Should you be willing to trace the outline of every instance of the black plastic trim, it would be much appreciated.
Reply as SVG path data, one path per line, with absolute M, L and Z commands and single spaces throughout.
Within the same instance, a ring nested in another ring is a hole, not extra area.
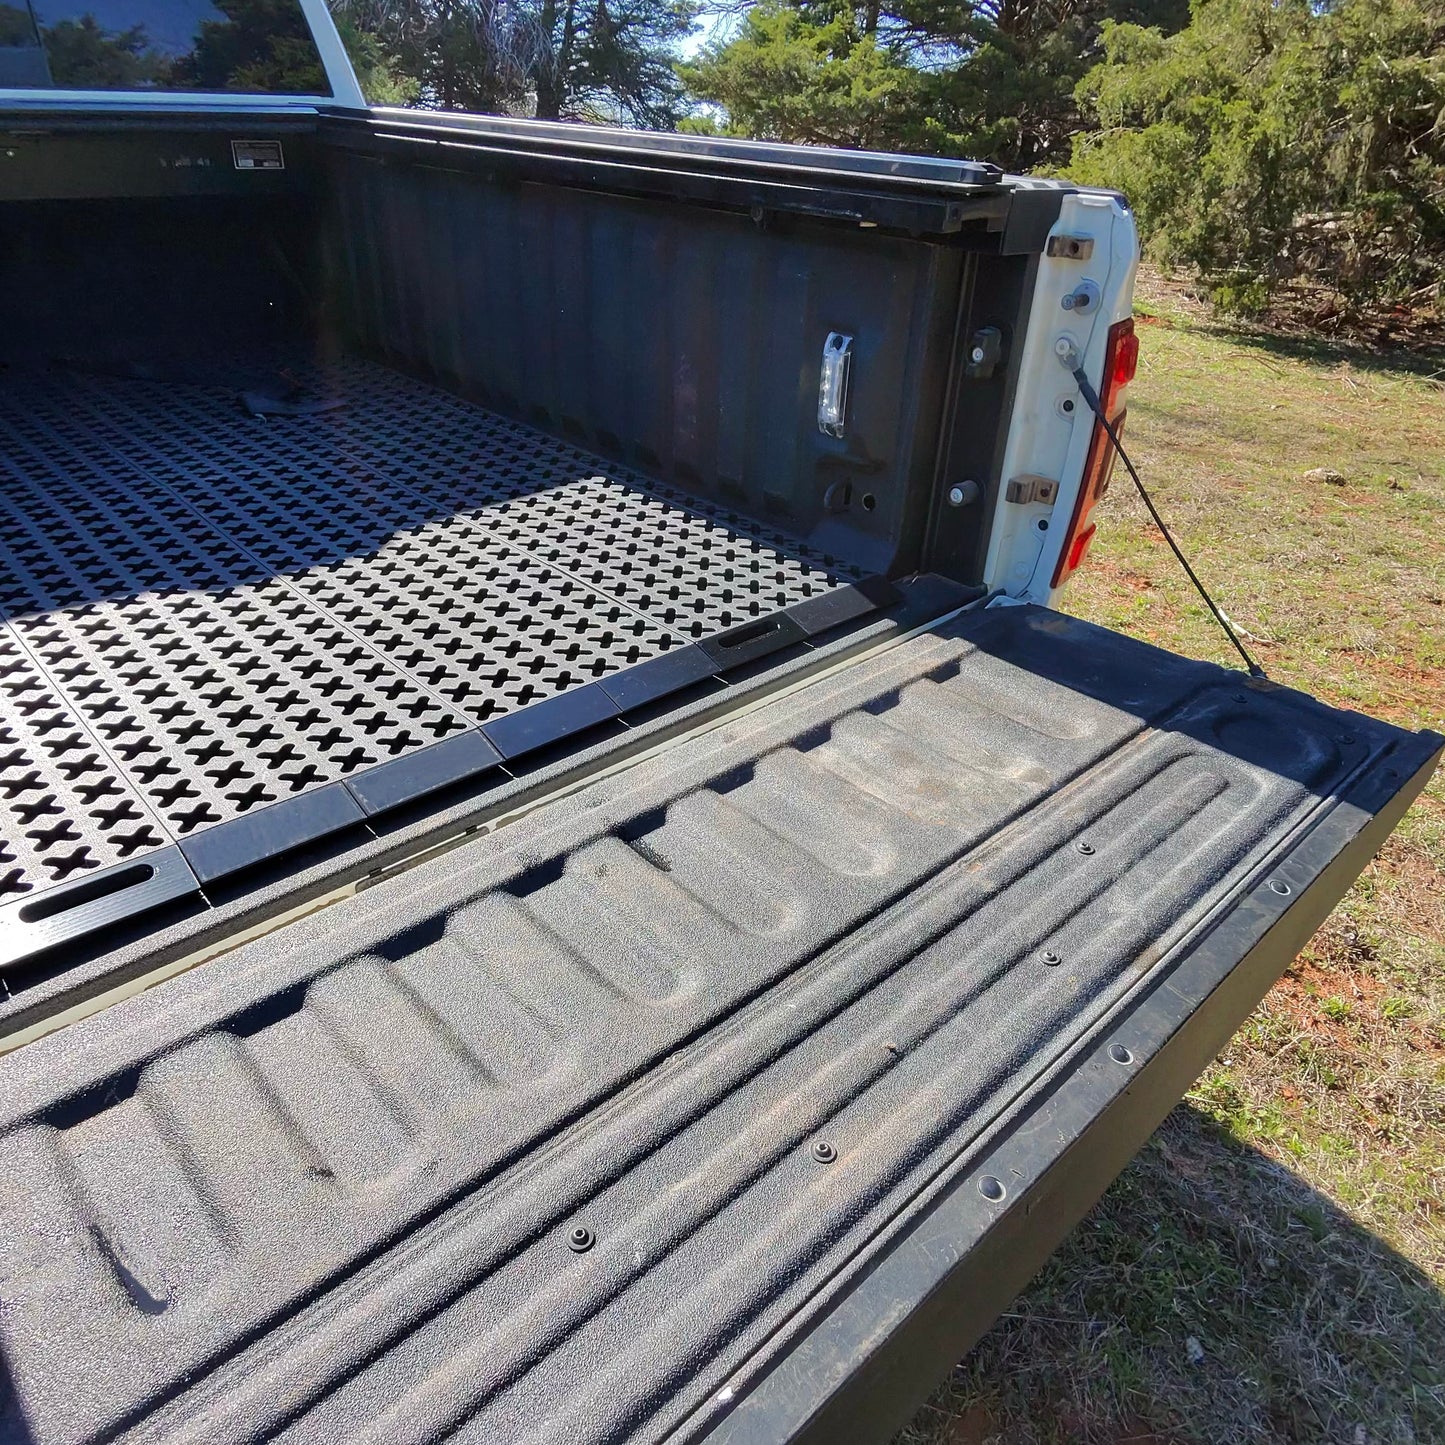
M 373 107 L 369 117 L 376 126 L 400 126 L 410 130 L 427 130 L 492 143 L 501 141 L 531 150 L 595 157 L 640 156 L 662 165 L 709 167 L 746 173 L 804 174 L 810 179 L 858 180 L 915 189 L 920 185 L 946 193 L 1017 185 L 995 164 L 970 159 L 921 156 L 720 137 L 709 137 L 571 123 L 449 111 L 420 111 L 395 107 Z
M 415 801 L 430 793 L 500 767 L 502 759 L 497 749 L 479 729 L 453 736 L 429 745 L 417 752 L 368 769 L 347 780 L 345 784 L 369 816 Z
M 717 665 L 712 656 L 698 644 L 689 644 L 601 679 L 599 685 L 623 712 L 647 705 L 701 682 L 716 673 Z
M 91 873 L 70 883 L 0 907 L 0 965 L 11 964 L 98 929 L 199 891 L 199 882 L 179 847 L 172 845 Z
M 601 154 L 538 147 L 536 138 L 486 134 L 458 126 L 437 126 L 385 117 L 348 115 L 322 118 L 321 138 L 337 149 L 461 172 L 480 170 L 490 176 L 766 212 L 795 213 L 856 225 L 860 222 L 918 236 L 952 236 L 969 227 L 991 238 L 1004 227 L 1017 192 L 1004 183 L 942 185 L 893 176 L 820 172 L 795 165 L 747 166 L 727 158 L 647 155 L 624 148 Z
M 484 724 L 482 732 L 503 758 L 508 760 L 559 742 L 618 716 L 620 708 L 599 683 L 594 682 L 531 705 Z
M 439 803 L 420 817 L 409 816 L 401 829 L 381 837 L 360 828 L 350 835 L 357 843 L 338 857 L 298 860 L 294 871 L 284 879 L 262 879 L 256 886 L 223 899 L 213 896 L 197 915 L 169 923 L 153 931 L 136 925 L 108 942 L 103 923 L 77 931 L 68 966 L 0 1003 L 1 1032 L 12 1032 L 96 992 L 184 954 L 222 946 L 228 936 L 398 861 L 464 831 L 479 809 L 497 807 L 498 798 L 529 797 L 539 781 L 500 776 L 495 797 Z M 897 632 L 921 626 L 984 596 L 983 592 L 930 574 L 900 582 L 901 606 L 864 624 L 857 633 L 819 639 L 820 654 L 780 656 L 762 678 L 740 678 L 737 693 L 679 699 L 677 711 L 637 723 L 632 739 L 658 739 L 680 724 L 714 718 L 736 703 L 764 694 L 771 685 L 796 679 Z M 579 735 L 577 752 L 548 760 L 546 778 L 553 783 L 579 778 L 614 755 L 623 738 L 583 739 Z M 27 945 L 20 956 L 28 957 L 46 945 L 39 942 Z
M 877 610 L 895 605 L 902 600 L 901 595 L 884 577 L 871 577 L 859 583 L 831 589 L 787 608 L 784 614 L 796 624 L 807 637 L 813 637 L 855 620 Z
M 1064 196 L 1075 193 L 1072 187 L 1045 187 L 1020 189 L 1014 192 L 1003 232 L 1000 253 L 1004 255 L 1035 255 L 1043 252 L 1050 232 L 1061 214 Z
M 181 842 L 180 849 L 202 883 L 209 882 L 363 821 L 363 810 L 344 782 L 339 781 L 243 815 Z
M 740 666 L 806 640 L 807 633 L 785 612 L 779 612 L 702 640 L 697 645 L 711 657 L 720 669 L 726 670 Z

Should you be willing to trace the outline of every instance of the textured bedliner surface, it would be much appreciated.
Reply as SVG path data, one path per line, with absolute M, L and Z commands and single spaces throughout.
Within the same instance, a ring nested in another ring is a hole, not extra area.
M 1292 902 L 1265 885 L 1283 850 L 1366 769 L 1414 769 L 1430 743 L 1033 607 L 970 613 L 668 748 L 370 889 L 0 1059 L 0 1344 L 14 1394 L 0 1404 L 0 1434 L 57 1445 L 117 1438 L 205 1441 L 650 1441 L 699 1435 L 766 1356 L 874 1260 L 879 1244 L 944 1172 L 965 1168 L 1004 1112 L 1132 999 L 1169 989 L 1178 957 L 1243 896 L 1266 925 Z
M 239 403 L 237 385 L 53 370 L 7 376 L 0 395 L 0 824 L 0 908 L 202 835 L 206 830 L 331 785 L 678 647 L 816 596 L 852 574 L 790 539 L 647 483 L 589 454 L 379 367 L 351 360 L 250 374 L 279 394 L 290 376 L 340 408 L 297 417 L 253 417 Z

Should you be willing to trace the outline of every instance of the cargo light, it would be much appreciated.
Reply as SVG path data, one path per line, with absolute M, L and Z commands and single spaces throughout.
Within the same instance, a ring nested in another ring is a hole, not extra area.
M 1096 533 L 1096 525 L 1089 520 L 1096 503 L 1107 493 L 1116 455 L 1115 449 L 1103 424 L 1096 417 L 1074 511 L 1061 549 L 1051 585 L 1056 588 L 1063 584 L 1084 561 Z M 1116 432 L 1122 434 L 1127 412 L 1122 397 L 1137 371 L 1139 345 L 1132 317 L 1112 325 L 1107 337 L 1101 392 L 1103 408 Z

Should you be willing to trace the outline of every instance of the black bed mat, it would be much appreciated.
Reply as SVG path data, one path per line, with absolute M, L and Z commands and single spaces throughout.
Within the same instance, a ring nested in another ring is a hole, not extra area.
M 13 1392 L 2 1427 L 42 1442 L 97 1440 L 134 1425 L 142 1438 L 380 1442 L 653 1440 L 704 1432 L 872 1260 L 943 1175 L 998 1144 L 997 1122 L 1135 1000 L 1172 997 L 1178 961 L 1234 917 L 1258 934 L 1287 916 L 1310 880 L 1283 860 L 1364 781 L 1384 799 L 1420 786 L 1439 743 L 1031 607 L 969 614 L 696 736 L 460 848 L 0 1059 L 0 1338 Z M 966 1193 L 988 1212 L 1018 1184 L 1005 1150 L 999 1194 Z M 1088 1069 L 1123 1088 L 1129 1069 L 1089 1052 Z M 1012 1158 L 1020 1172 L 1057 1138 L 1046 1130 Z
M 713 638 L 767 619 L 773 644 L 801 635 L 787 611 L 835 591 L 858 575 L 796 541 L 653 485 L 589 454 L 374 365 L 344 360 L 286 372 L 337 409 L 294 417 L 254 417 L 237 402 L 239 387 L 56 370 L 7 376 L 0 392 L 0 855 L 0 964 L 188 890 L 627 710 L 630 701 L 725 670 Z M 262 384 L 285 393 L 286 380 L 261 371 Z M 669 654 L 667 675 L 640 665 Z

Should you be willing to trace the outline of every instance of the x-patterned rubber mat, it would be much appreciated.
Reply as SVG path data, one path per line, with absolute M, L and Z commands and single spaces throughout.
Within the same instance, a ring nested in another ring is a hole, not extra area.
M 858 574 L 792 539 L 642 480 L 581 450 L 376 366 L 350 360 L 305 373 L 307 393 L 339 405 L 300 416 L 252 416 L 233 388 L 54 370 L 7 379 L 0 402 L 0 846 L 0 961 L 168 897 L 587 725 L 724 668 L 713 638 L 772 618 L 782 640 L 801 633 L 787 615 L 858 580 Z M 61 909 L 43 898 L 63 885 L 79 906 Z

